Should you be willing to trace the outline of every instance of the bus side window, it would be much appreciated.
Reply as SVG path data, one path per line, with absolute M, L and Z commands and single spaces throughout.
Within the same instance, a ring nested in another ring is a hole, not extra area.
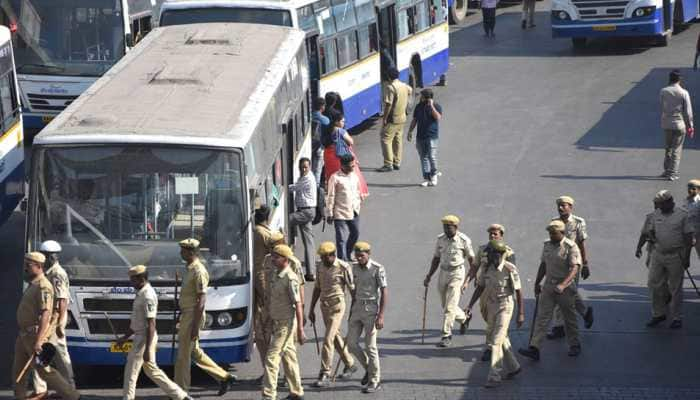
M 14 96 L 13 84 L 14 82 L 12 73 L 11 72 L 0 78 L 0 100 L 2 111 L 2 130 L 5 131 L 12 126 L 17 118 L 16 117 L 17 102 Z
M 344 34 L 337 35 L 338 63 L 340 67 L 344 67 L 353 63 L 358 59 L 357 39 L 355 30 Z
M 324 75 L 331 73 L 338 69 L 338 68 L 335 39 L 328 39 L 321 42 L 319 46 L 319 50 L 321 67 L 321 74 Z
M 420 32 L 428 28 L 430 24 L 430 18 L 428 9 L 428 5 L 425 1 L 421 1 L 415 5 L 416 27 L 416 31 Z
M 371 23 L 373 24 L 363 26 L 359 28 L 357 32 L 358 38 L 359 51 L 358 58 L 362 59 L 373 53 L 377 51 L 377 44 L 376 23 Z

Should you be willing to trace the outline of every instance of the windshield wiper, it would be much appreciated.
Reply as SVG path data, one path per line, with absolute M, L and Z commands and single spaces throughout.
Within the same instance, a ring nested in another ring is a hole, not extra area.
M 65 67 L 58 66 L 54 65 L 43 64 L 33 63 L 25 63 L 27 64 L 23 64 L 17 68 L 18 71 L 25 67 L 25 66 L 42 68 L 53 69 L 57 70 L 61 72 L 65 70 Z

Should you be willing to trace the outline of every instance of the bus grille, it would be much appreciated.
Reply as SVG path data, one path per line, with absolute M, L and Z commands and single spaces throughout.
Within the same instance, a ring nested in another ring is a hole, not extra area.
M 28 93 L 27 97 L 29 101 L 30 109 L 36 111 L 50 111 L 59 112 L 63 110 L 73 102 L 78 96 L 64 95 L 54 95 L 36 94 Z
M 114 334 L 106 318 L 91 318 L 87 320 L 88 323 L 89 333 L 95 335 L 97 334 L 112 335 Z M 173 323 L 172 319 L 156 319 L 156 329 L 159 335 L 172 334 L 174 330 L 173 327 Z M 111 319 L 112 324 L 118 335 L 120 335 L 128 331 L 130 324 L 130 320 L 126 319 Z
M 83 307 L 85 312 L 131 312 L 132 310 L 133 299 L 107 299 L 85 298 L 83 300 Z M 161 312 L 173 311 L 175 304 L 174 299 L 163 299 L 158 301 L 158 310 Z
M 599 20 L 622 19 L 624 16 L 624 12 L 629 0 L 572 0 L 573 5 L 577 8 L 579 15 L 582 20 Z

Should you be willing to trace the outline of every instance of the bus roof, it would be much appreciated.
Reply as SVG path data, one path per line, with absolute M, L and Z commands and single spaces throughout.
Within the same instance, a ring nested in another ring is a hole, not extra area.
M 249 140 L 279 85 L 285 77 L 304 40 L 304 32 L 281 26 L 228 23 L 213 23 L 157 28 L 44 129 L 35 139 L 35 144 L 100 143 L 151 143 L 192 144 L 228 147 L 243 147 Z
M 173 9 L 209 8 L 241 7 L 248 8 L 294 9 L 316 2 L 317 0 L 165 0 L 162 5 L 162 10 Z

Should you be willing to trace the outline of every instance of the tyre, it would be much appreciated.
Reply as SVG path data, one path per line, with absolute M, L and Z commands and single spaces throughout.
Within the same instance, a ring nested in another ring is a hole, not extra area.
M 578 49 L 577 50 L 585 48 L 586 44 L 586 38 L 572 38 L 572 42 L 574 49 Z
M 452 24 L 460 24 L 465 20 L 468 7 L 468 0 L 453 0 L 453 2 L 449 9 L 449 22 Z

